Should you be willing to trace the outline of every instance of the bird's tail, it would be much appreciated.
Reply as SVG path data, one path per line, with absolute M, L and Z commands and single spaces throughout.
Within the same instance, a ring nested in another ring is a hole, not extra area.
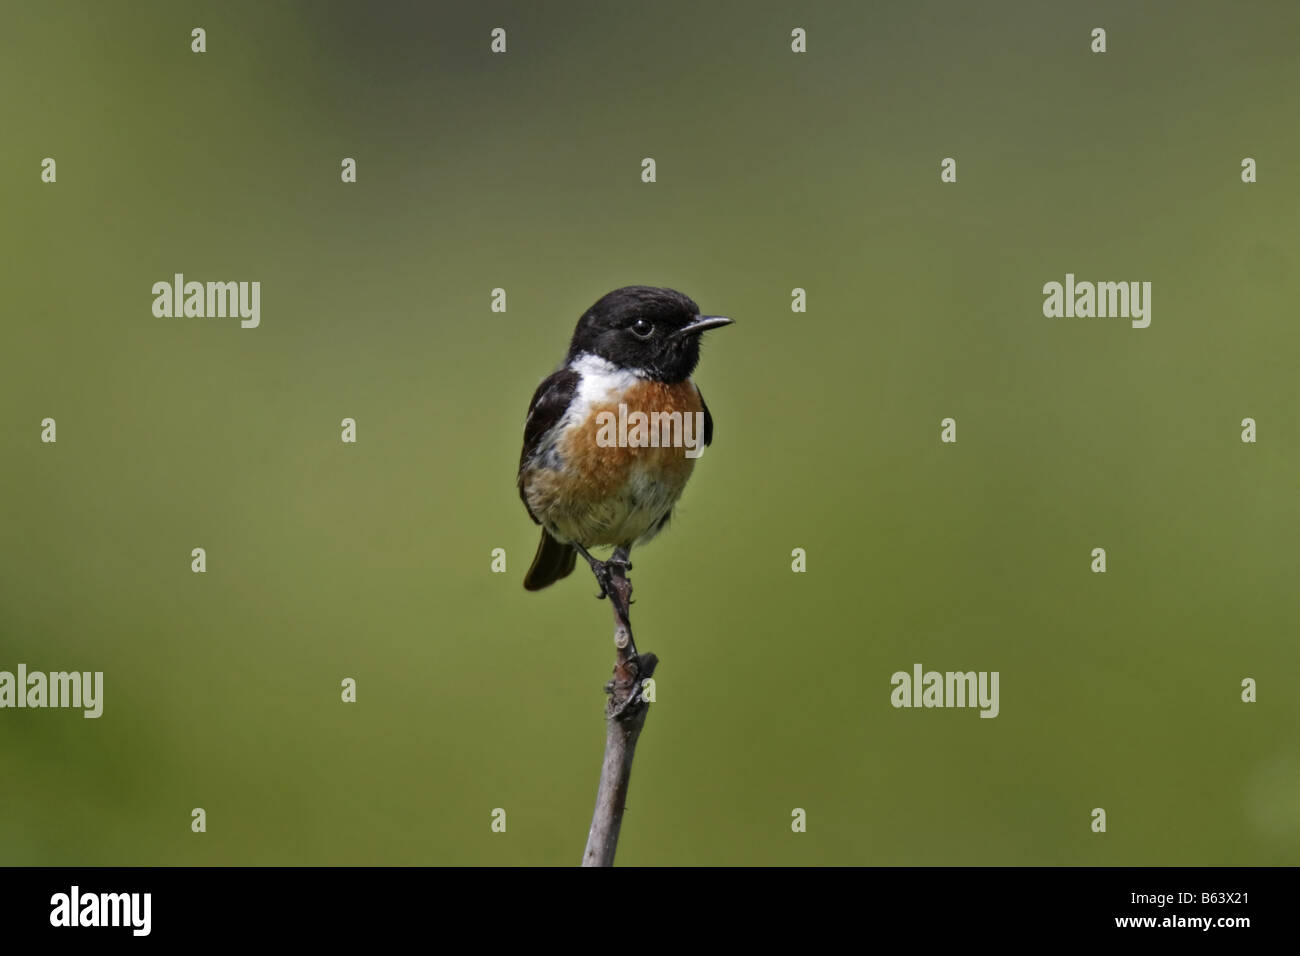
M 561 543 L 551 536 L 547 531 L 543 530 L 538 548 L 532 563 L 524 579 L 524 587 L 531 591 L 539 590 L 567 576 L 574 570 L 577 556 L 576 550 L 570 545 Z

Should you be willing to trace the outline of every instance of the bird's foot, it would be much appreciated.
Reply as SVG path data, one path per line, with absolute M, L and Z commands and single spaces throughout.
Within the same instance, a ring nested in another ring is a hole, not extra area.
M 602 588 L 605 594 L 612 593 L 612 582 L 616 572 L 618 577 L 626 579 L 626 573 L 633 569 L 627 549 L 617 548 L 607 561 L 603 563 L 603 573 L 605 577 L 602 582 Z M 633 603 L 629 598 L 628 603 Z
M 613 593 L 613 569 L 608 562 L 597 561 L 592 563 L 591 567 L 601 592 L 596 595 L 597 599 L 605 599 Z
M 600 593 L 596 595 L 596 599 L 606 599 L 611 593 L 613 572 L 609 564 L 596 558 L 582 545 L 575 543 L 574 546 L 588 563 L 600 589 Z
M 588 563 L 600 589 L 597 599 L 604 599 L 611 596 L 614 592 L 613 580 L 617 571 L 620 577 L 624 577 L 632 568 L 627 551 L 621 548 L 615 550 L 611 557 L 606 561 L 600 561 L 588 552 L 582 545 L 574 545 Z

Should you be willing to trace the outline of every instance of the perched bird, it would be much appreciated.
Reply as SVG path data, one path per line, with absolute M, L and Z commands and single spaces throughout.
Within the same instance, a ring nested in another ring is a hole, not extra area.
M 671 289 L 630 286 L 606 294 L 581 316 L 576 326 L 564 366 L 540 383 L 529 405 L 518 474 L 519 494 L 532 519 L 543 527 L 539 547 L 523 582 L 527 590 L 539 590 L 572 573 L 578 552 L 590 564 L 605 597 L 612 565 L 627 569 L 631 546 L 648 540 L 665 526 L 693 470 L 694 460 L 712 440 L 713 420 L 700 392 L 690 377 L 698 364 L 701 333 L 732 323 L 730 318 L 702 315 L 692 299 Z M 588 549 L 611 545 L 615 550 L 608 562 L 597 561 Z M 649 420 L 648 430 L 625 425 Z M 681 442 L 668 441 L 675 428 Z

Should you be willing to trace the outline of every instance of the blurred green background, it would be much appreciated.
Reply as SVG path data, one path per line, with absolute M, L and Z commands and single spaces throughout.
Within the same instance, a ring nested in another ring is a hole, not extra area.
M 674 286 L 738 324 L 709 338 L 697 376 L 718 425 L 670 531 L 635 556 L 637 642 L 661 656 L 658 695 L 639 748 L 618 862 L 626 864 L 1276 864 L 1300 862 L 1295 554 L 1300 279 L 1294 266 L 1300 6 L 1289 3 L 532 4 L 81 3 L 9 6 L 0 36 L 4 298 L 0 328 L 0 668 L 103 670 L 105 715 L 0 710 L 0 861 L 11 864 L 577 864 L 587 834 L 603 740 L 601 687 L 612 665 L 609 611 L 585 573 L 537 595 L 520 587 L 538 536 L 513 487 L 525 408 L 534 387 L 562 357 L 576 317 L 605 291 L 630 283 Z M 1002 714 L 891 708 L 889 676 L 918 662 L 938 670 L 999 670 Z M 151 285 L 178 271 L 195 280 L 261 280 L 262 323 L 153 317 Z M 1041 286 L 1069 272 L 1081 279 L 1152 281 L 1153 322 L 1043 318 Z M 1092 27 L 1107 28 L 1109 53 L 1089 52 Z M 1109 572 L 1090 574 L 1091 548 L 1107 548 Z M 943 417 L 957 418 L 958 444 L 938 442 Z M 958 183 L 939 183 L 940 159 L 958 160 Z M 43 417 L 58 419 L 58 444 L 38 441 Z M 341 418 L 358 420 L 358 444 L 339 442 Z M 1239 441 L 1244 416 L 1258 419 L 1259 444 Z M 495 26 L 508 29 L 508 54 L 488 52 Z M 358 703 L 339 702 L 342 677 L 357 678 Z M 1259 161 L 1258 184 L 1240 182 L 1242 157 Z M 794 26 L 808 30 L 808 54 L 789 52 Z M 808 289 L 808 313 L 790 313 L 792 288 Z M 1239 702 L 1245 676 L 1259 681 L 1259 703 Z M 340 183 L 341 158 L 357 159 L 358 183 Z M 507 549 L 508 574 L 490 573 L 492 548 Z M 1090 832 L 1091 808 L 1108 810 L 1108 833 Z M 208 833 L 190 832 L 191 808 L 207 809 Z M 43 157 L 57 159 L 57 184 L 39 182 Z M 508 313 L 489 311 L 492 288 L 507 289 Z M 193 547 L 207 548 L 208 573 L 190 572 Z M 639 181 L 644 156 L 657 159 L 658 183 Z M 807 574 L 790 572 L 794 547 L 808 549 Z M 792 808 L 808 811 L 808 833 L 791 833 Z M 207 53 L 189 51 L 194 26 L 207 29 Z M 495 807 L 507 809 L 507 833 L 490 832 Z

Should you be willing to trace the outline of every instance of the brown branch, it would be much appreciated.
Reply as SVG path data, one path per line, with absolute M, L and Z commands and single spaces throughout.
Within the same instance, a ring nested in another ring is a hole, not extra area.
M 595 808 L 582 866 L 613 866 L 626 801 L 634 752 L 648 712 L 648 703 L 641 697 L 642 681 L 651 677 L 658 662 L 654 654 L 638 655 L 632 634 L 629 616 L 632 587 L 622 567 L 611 566 L 610 599 L 614 611 L 616 659 L 613 678 L 604 688 L 610 696 L 606 708 L 606 742 Z

